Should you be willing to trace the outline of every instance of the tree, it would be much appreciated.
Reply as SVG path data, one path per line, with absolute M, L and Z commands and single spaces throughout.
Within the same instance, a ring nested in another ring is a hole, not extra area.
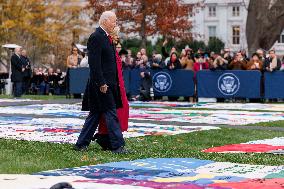
M 79 19 L 79 15 L 84 7 L 78 5 L 79 0 L 69 0 L 67 4 L 65 0 L 9 0 L 3 1 L 0 0 L 0 9 L 2 10 L 0 16 L 0 43 L 15 43 L 20 45 L 27 49 L 32 62 L 38 65 L 47 63 L 47 56 L 52 52 L 57 56 L 57 63 L 66 63 L 66 57 L 69 52 L 71 42 L 78 42 L 78 33 L 83 33 L 84 31 L 83 27 L 85 23 L 83 19 Z
M 248 45 L 248 49 L 250 54 L 254 52 L 259 48 L 267 50 L 271 48 L 275 42 L 279 39 L 280 35 L 284 28 L 284 0 L 250 0 L 248 8 L 248 13 L 246 27 L 246 33 Z
M 114 1 L 110 0 L 106 1 L 98 0 L 89 0 L 89 4 L 88 8 L 94 9 L 93 16 L 93 20 L 97 22 L 102 12 L 106 10 L 110 10 L 114 9 L 117 15 L 119 24 L 121 27 L 121 31 L 126 34 L 132 34 L 137 35 L 138 33 L 142 40 L 141 46 L 144 47 L 146 46 L 147 36 L 160 35 L 168 37 L 172 37 L 176 39 L 187 39 L 191 38 L 191 34 L 190 30 L 192 26 L 190 21 L 189 16 L 192 10 L 193 4 L 187 4 L 180 0 L 130 0 Z
M 209 40 L 207 48 L 209 51 L 214 51 L 212 52 L 220 53 L 221 50 L 224 49 L 225 44 L 224 43 L 223 41 L 216 37 L 211 37 Z

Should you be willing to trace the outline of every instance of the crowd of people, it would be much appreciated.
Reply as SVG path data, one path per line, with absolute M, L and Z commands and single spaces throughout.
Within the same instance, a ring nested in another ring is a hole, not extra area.
M 36 94 L 45 95 L 49 94 L 60 95 L 64 95 L 65 93 L 65 73 L 63 72 L 59 69 L 54 70 L 53 68 L 44 69 L 40 67 L 41 68 L 34 68 L 32 77 L 30 81 L 29 90 L 28 92 L 31 94 Z
M 235 53 L 231 52 L 227 47 L 220 52 L 204 52 L 199 48 L 197 52 L 193 52 L 193 50 L 187 46 L 179 53 L 175 47 L 171 48 L 170 52 L 166 52 L 166 47 L 167 41 L 163 42 L 162 52 L 160 53 L 154 51 L 152 55 L 148 56 L 145 49 L 143 47 L 140 51 L 139 50 L 134 58 L 130 50 L 118 49 L 123 62 L 123 67 L 129 69 L 140 68 L 163 69 L 165 68 L 171 70 L 178 69 L 182 69 L 191 70 L 195 72 L 206 69 L 215 70 L 254 70 L 267 71 L 284 70 L 284 56 L 281 61 L 276 55 L 275 50 L 270 50 L 266 55 L 262 49 L 258 49 L 251 57 L 248 57 L 245 49 Z
M 65 73 L 58 69 L 54 70 L 53 68 L 46 68 L 38 67 L 32 68 L 32 66 L 26 50 L 21 48 L 15 48 L 14 53 L 11 58 L 11 69 L 12 73 L 11 76 L 11 80 L 13 83 L 13 94 L 15 97 L 19 97 L 24 94 L 38 94 L 42 95 L 53 94 L 57 95 L 64 94 L 65 88 Z
M 82 52 L 75 46 L 73 46 L 71 53 L 67 58 L 66 65 L 67 69 L 63 71 L 58 68 L 48 68 L 32 66 L 26 50 L 21 48 L 15 48 L 14 52 L 11 58 L 11 68 L 12 72 L 11 76 L 11 80 L 13 83 L 13 94 L 15 97 L 19 97 L 24 94 L 53 95 L 68 95 L 68 89 L 69 85 L 68 78 L 68 70 L 71 68 L 88 67 L 88 57 L 86 52 Z M 1 82 L 1 86 L 4 90 L 4 88 Z M 4 81 L 3 85 L 5 85 Z
M 281 59 L 277 56 L 275 50 L 270 50 L 266 55 L 264 50 L 259 49 L 249 57 L 247 56 L 246 51 L 243 50 L 233 53 L 227 47 L 220 52 L 205 52 L 201 49 L 199 49 L 195 52 L 187 46 L 179 53 L 175 47 L 171 47 L 169 53 L 167 50 L 167 40 L 165 40 L 160 53 L 155 51 L 150 55 L 146 54 L 146 48 L 142 48 L 136 53 L 136 57 L 132 55 L 132 51 L 124 49 L 120 43 L 116 44 L 116 49 L 122 61 L 123 69 L 140 69 L 140 75 L 142 80 L 140 90 L 140 95 L 136 96 L 132 96 L 128 94 L 129 100 L 151 100 L 152 79 L 150 73 L 150 69 L 165 69 L 172 70 L 179 69 L 192 70 L 195 74 L 201 70 L 258 70 L 262 72 L 266 71 L 271 72 L 278 70 L 284 71 L 284 57 Z M 15 97 L 21 96 L 23 94 L 36 94 L 45 95 L 49 94 L 60 95 L 64 95 L 68 93 L 68 68 L 88 67 L 88 56 L 86 52 L 81 52 L 75 45 L 72 49 L 71 53 L 67 58 L 67 72 L 63 72 L 59 69 L 36 67 L 32 69 L 31 65 L 26 49 L 16 48 L 14 54 L 11 58 L 12 72 L 13 92 Z
M 227 48 L 224 49 L 219 52 L 205 52 L 201 49 L 199 49 L 195 52 L 187 46 L 179 53 L 175 47 L 171 47 L 169 52 L 167 52 L 166 47 L 168 42 L 165 39 L 160 53 L 154 51 L 149 57 L 144 48 L 138 51 L 135 57 L 132 56 L 131 50 L 124 50 L 119 43 L 117 46 L 117 50 L 121 57 L 123 64 L 123 69 L 141 69 L 141 73 L 142 83 L 140 89 L 140 95 L 130 99 L 151 100 L 151 77 L 149 69 L 166 69 L 170 70 L 181 69 L 190 70 L 194 72 L 194 76 L 199 70 L 213 70 L 211 71 L 220 70 L 258 70 L 262 72 L 272 72 L 278 70 L 284 71 L 284 57 L 281 59 L 277 56 L 275 50 L 269 50 L 267 54 L 263 49 L 259 49 L 249 57 L 244 49 L 234 53 Z M 176 97 L 169 97 L 176 101 Z

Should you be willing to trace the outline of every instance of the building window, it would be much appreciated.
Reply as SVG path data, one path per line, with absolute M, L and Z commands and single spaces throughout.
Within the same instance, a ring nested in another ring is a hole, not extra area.
M 209 39 L 215 37 L 216 37 L 216 26 L 208 26 L 208 33 Z
M 232 40 L 233 44 L 240 44 L 240 26 L 233 26 L 232 29 Z
M 284 43 L 284 34 L 283 34 L 279 36 L 281 37 L 280 38 L 278 42 L 280 43 Z
M 209 17 L 216 17 L 216 6 L 209 6 Z
M 240 6 L 233 6 L 232 9 L 232 16 L 235 17 L 239 17 L 240 15 Z

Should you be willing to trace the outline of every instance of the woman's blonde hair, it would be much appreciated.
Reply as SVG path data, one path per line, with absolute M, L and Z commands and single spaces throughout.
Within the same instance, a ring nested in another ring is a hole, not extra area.
M 120 29 L 117 25 L 112 32 L 110 34 L 115 44 L 118 43 L 119 39 L 119 35 Z

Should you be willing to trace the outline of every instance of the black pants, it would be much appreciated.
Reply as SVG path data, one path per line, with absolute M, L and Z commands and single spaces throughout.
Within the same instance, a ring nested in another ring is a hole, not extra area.
M 20 97 L 22 94 L 22 84 L 24 83 L 20 82 L 14 82 L 13 85 L 13 93 L 14 97 Z
M 28 94 L 29 93 L 30 83 L 30 78 L 25 78 L 23 79 L 22 90 L 23 95 L 24 94 Z
M 103 113 L 98 113 L 90 112 L 87 118 L 86 119 L 82 130 L 77 141 L 76 146 L 80 147 L 87 146 L 89 145 L 98 126 L 101 115 L 104 114 L 104 115 L 106 122 L 108 133 L 109 141 L 111 145 L 111 149 L 115 150 L 122 146 L 126 145 L 125 144 L 117 116 L 116 109 L 111 109 Z

